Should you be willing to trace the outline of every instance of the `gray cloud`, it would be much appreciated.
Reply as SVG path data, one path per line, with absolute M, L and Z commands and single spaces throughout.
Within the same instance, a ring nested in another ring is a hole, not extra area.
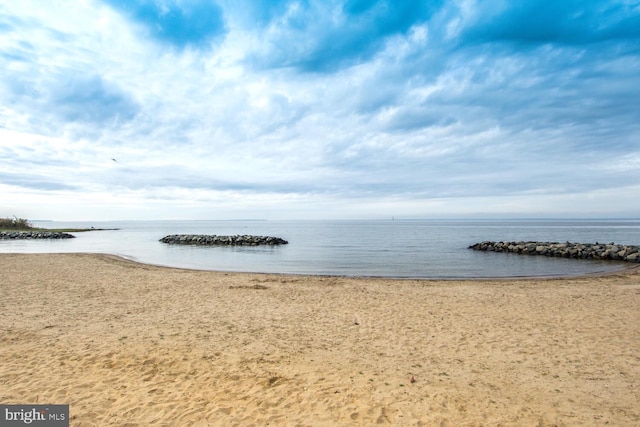
M 62 190 L 80 190 L 81 187 L 64 182 L 59 182 L 54 180 L 48 179 L 48 177 L 37 174 L 23 173 L 8 173 L 0 172 L 0 182 L 6 185 L 10 185 L 28 189 L 51 191 Z
M 103 124 L 115 120 L 121 122 L 130 120 L 137 114 L 139 107 L 131 96 L 119 89 L 116 85 L 108 83 L 98 75 L 74 75 L 70 73 L 57 77 L 57 83 L 49 95 L 51 104 L 56 106 L 55 112 L 66 121 L 73 122 L 77 121 L 99 123 Z

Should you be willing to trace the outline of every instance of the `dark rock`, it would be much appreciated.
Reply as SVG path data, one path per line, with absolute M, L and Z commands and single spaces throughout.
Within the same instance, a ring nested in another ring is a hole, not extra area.
M 635 262 L 640 263 L 640 247 L 633 245 L 618 245 L 611 243 L 605 245 L 597 243 L 593 244 L 546 242 L 501 242 L 485 241 L 468 246 L 470 249 L 483 251 L 504 252 L 533 255 L 571 258 L 613 260 L 618 261 Z
M 74 238 L 76 237 L 68 233 L 60 232 L 38 231 L 14 231 L 8 232 L 4 231 L 0 231 L 0 240 L 19 239 L 63 239 Z
M 228 236 L 206 235 L 169 235 L 160 239 L 160 242 L 171 244 L 196 245 L 201 245 L 214 246 L 218 245 L 235 246 L 243 246 L 274 245 L 289 244 L 286 240 L 277 237 L 267 236 L 242 235 Z

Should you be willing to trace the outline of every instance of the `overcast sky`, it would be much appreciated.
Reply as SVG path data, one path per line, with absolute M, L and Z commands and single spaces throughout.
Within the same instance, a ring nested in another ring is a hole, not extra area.
M 454 0 L 299 0 L 295 1 L 221 0 L 21 0 L 0 3 L 0 216 L 63 220 L 136 219 L 330 219 L 373 218 L 640 217 L 640 0 Z

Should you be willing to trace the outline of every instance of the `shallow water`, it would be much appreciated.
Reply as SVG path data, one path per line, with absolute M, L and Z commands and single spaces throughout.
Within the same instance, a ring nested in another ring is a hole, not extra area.
M 152 264 L 209 270 L 277 273 L 420 278 L 466 278 L 575 275 L 618 270 L 629 264 L 588 260 L 575 260 L 471 251 L 467 246 L 483 240 L 534 241 L 566 241 L 592 243 L 640 244 L 640 221 L 620 220 L 595 221 L 521 220 L 389 220 L 385 221 L 143 221 L 85 222 L 35 222 L 36 226 L 50 228 L 118 228 L 110 230 L 75 233 L 76 238 L 56 241 L 22 240 L 0 241 L 0 252 L 44 253 L 69 252 L 109 253 Z M 288 245 L 269 247 L 207 247 L 168 245 L 157 241 L 167 234 L 210 234 L 225 235 L 246 234 L 278 236 L 290 241 Z

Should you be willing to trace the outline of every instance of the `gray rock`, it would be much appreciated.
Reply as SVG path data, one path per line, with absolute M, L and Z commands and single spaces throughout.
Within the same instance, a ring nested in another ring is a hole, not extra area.
M 572 258 L 611 260 L 633 262 L 640 262 L 640 247 L 633 245 L 622 245 L 611 243 L 604 245 L 596 243 L 594 244 L 546 242 L 501 242 L 486 241 L 470 245 L 470 249 L 482 251 L 504 252 L 533 255 Z
M 209 246 L 225 245 L 226 246 L 243 246 L 274 245 L 289 244 L 286 240 L 278 237 L 268 236 L 239 235 L 231 236 L 204 235 L 169 235 L 160 239 L 160 242 L 171 244 L 198 245 Z
M 19 239 L 63 239 L 74 238 L 76 237 L 68 233 L 60 232 L 38 231 L 14 231 L 8 232 L 4 231 L 0 231 L 0 240 Z

